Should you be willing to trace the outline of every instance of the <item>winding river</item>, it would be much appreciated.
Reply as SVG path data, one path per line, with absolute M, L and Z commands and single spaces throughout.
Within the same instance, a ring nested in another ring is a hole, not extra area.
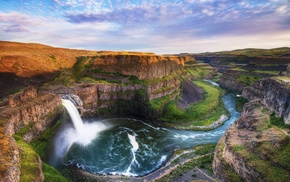
M 229 125 L 240 116 L 235 107 L 235 96 L 232 94 L 228 94 L 223 97 L 224 104 L 231 116 L 229 120 L 222 126 L 212 131 L 185 131 L 165 128 L 145 123 L 139 120 L 124 118 L 101 120 L 97 120 L 93 118 L 84 121 L 81 132 L 76 130 L 72 124 L 66 123 L 59 132 L 55 140 L 54 152 L 50 163 L 55 166 L 63 166 L 74 165 L 83 170 L 96 174 L 126 175 L 127 176 L 143 176 L 154 171 L 164 165 L 170 158 L 173 155 L 174 149 L 179 148 L 183 149 L 190 148 L 199 144 L 212 143 L 217 142 Z

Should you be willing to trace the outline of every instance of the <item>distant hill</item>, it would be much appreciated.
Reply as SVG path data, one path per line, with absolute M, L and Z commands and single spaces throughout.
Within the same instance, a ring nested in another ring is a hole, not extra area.
M 70 68 L 74 65 L 76 61 L 76 57 L 81 56 L 85 56 L 94 55 L 97 53 L 93 51 L 79 50 L 73 49 L 57 48 L 49 46 L 39 44 L 29 43 L 18 43 L 14 42 L 0 41 L 0 98 L 8 93 L 12 93 L 25 86 L 30 85 L 35 85 L 49 80 L 54 78 L 55 73 L 61 69 Z
M 47 73 L 51 73 L 63 68 L 69 68 L 73 66 L 76 61 L 76 57 L 81 56 L 88 55 L 92 55 L 96 53 L 92 51 L 69 49 L 61 48 L 57 48 L 39 44 L 27 43 L 18 43 L 12 42 L 0 41 L 0 72 L 5 73 L 12 73 L 18 76 L 27 77 L 35 76 L 41 74 Z
M 209 52 L 197 54 L 194 55 L 205 56 L 238 56 L 257 57 L 290 57 L 290 47 L 280 47 L 282 48 L 266 49 L 258 49 L 252 48 L 240 49 L 229 51 L 213 52 Z

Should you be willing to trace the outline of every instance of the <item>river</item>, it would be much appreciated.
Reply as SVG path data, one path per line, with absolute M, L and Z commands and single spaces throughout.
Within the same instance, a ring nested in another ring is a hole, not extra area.
M 143 176 L 152 172 L 164 165 L 170 158 L 173 155 L 174 149 L 179 148 L 184 149 L 193 147 L 199 144 L 214 143 L 218 141 L 229 125 L 239 117 L 239 113 L 235 110 L 235 96 L 232 94 L 228 94 L 223 97 L 223 102 L 231 117 L 223 126 L 211 131 L 189 131 L 169 129 L 145 123 L 140 120 L 125 118 L 99 120 L 92 118 L 84 120 L 84 130 L 81 135 L 77 135 L 72 124 L 68 124 L 60 130 L 55 140 L 54 155 L 51 164 L 58 167 L 63 166 L 74 165 L 83 170 L 96 174 L 126 175 L 127 176 Z M 84 141 L 83 138 L 88 135 L 90 139 Z

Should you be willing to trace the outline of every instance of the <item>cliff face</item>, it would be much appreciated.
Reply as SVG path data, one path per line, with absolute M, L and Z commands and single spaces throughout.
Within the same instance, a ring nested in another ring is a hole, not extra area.
M 137 97 L 138 91 L 144 90 L 144 87 L 141 85 L 123 85 L 115 84 L 111 83 L 113 84 L 82 84 L 77 86 L 73 88 L 73 93 L 79 96 L 83 102 L 84 115 L 95 115 L 100 114 L 102 113 L 97 113 L 98 110 L 107 109 L 109 109 L 113 107 L 116 107 L 116 102 L 121 102 L 134 103 L 135 101 L 134 99 Z M 111 109 L 112 115 L 117 114 L 112 110 Z M 129 107 L 129 104 L 127 110 L 134 109 Z
M 259 100 L 259 102 L 272 112 L 275 112 L 277 117 L 283 117 L 286 124 L 290 124 L 290 89 L 289 84 L 290 82 L 287 77 L 281 77 L 280 76 L 281 80 L 278 78 L 274 78 L 264 79 L 251 86 L 244 89 L 242 93 L 243 97 L 249 100 Z
M 273 125 L 272 124 L 273 116 L 269 117 L 273 110 L 278 117 L 285 115 L 289 106 L 286 102 L 289 102 L 289 89 L 285 83 L 271 78 L 272 79 L 265 79 L 243 90 L 243 95 L 250 100 L 244 107 L 239 119 L 234 122 L 227 130 L 216 146 L 215 154 L 213 164 L 213 170 L 216 176 L 222 181 L 288 181 L 290 177 L 290 168 L 288 155 L 290 150 L 290 143 L 289 130 L 285 129 L 281 129 Z
M 139 79 L 143 80 L 144 79 L 150 79 L 159 78 L 167 76 L 171 74 L 182 67 L 186 61 L 186 57 L 176 57 L 174 56 L 168 57 L 153 55 L 101 55 L 103 56 L 93 57 L 91 60 L 92 69 L 99 70 L 106 72 L 115 73 L 120 73 L 124 75 L 128 75 L 135 76 Z
M 36 89 L 32 87 L 28 87 L 21 92 L 10 96 L 7 100 L 2 101 L 0 111 L 0 138 L 1 142 L 0 146 L 1 156 L 0 181 L 20 181 L 20 159 L 26 156 L 22 154 L 24 149 L 18 145 L 13 137 L 14 134 L 21 132 L 22 139 L 27 142 L 29 142 L 34 138 L 38 136 L 43 133 L 46 129 L 52 126 L 53 122 L 63 110 L 58 106 L 62 104 L 59 96 L 50 94 L 40 95 L 38 94 Z M 41 161 L 38 154 L 36 160 L 37 160 L 39 165 L 39 179 L 43 180 L 42 165 Z
M 20 181 L 20 162 L 19 149 L 17 146 L 14 138 L 4 133 L 5 128 L 4 127 L 0 127 L 0 147 L 1 151 L 0 168 L 0 181 L 3 182 L 9 182 Z
M 237 80 L 237 75 L 241 74 L 241 73 L 233 71 L 225 71 L 222 76 L 219 83 L 221 86 L 232 90 L 239 91 L 241 92 L 245 86 L 246 85 L 242 83 L 238 81 Z
M 28 87 L 21 92 L 10 96 L 8 100 L 10 106 L 5 106 L 0 109 L 1 117 L 2 118 L 5 130 L 5 134 L 12 136 L 23 128 L 28 125 L 33 125 L 24 136 L 25 141 L 29 142 L 35 137 L 42 133 L 46 129 L 51 126 L 53 121 L 57 115 L 56 111 L 57 107 L 61 105 L 61 101 L 58 95 L 45 94 L 47 95 L 38 95 L 36 89 L 32 87 Z
M 253 84 L 260 79 L 269 77 L 273 76 L 272 74 L 255 72 L 251 71 L 243 70 L 238 70 L 232 69 L 234 70 L 229 69 L 225 69 L 223 74 L 220 80 L 220 85 L 228 89 L 236 91 L 242 92 L 245 87 L 250 85 Z

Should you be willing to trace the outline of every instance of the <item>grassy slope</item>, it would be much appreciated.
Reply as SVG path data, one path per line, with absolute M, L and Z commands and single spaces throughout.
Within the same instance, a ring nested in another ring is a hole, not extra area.
M 176 106 L 176 101 L 172 101 L 168 103 L 165 107 L 164 112 L 162 115 L 162 120 L 164 120 L 166 125 L 172 127 L 176 127 L 177 124 L 180 127 L 186 127 L 190 128 L 192 126 L 203 126 L 211 124 L 219 118 L 221 114 L 226 113 L 222 103 L 221 98 L 223 92 L 218 88 L 206 82 L 198 81 L 194 81 L 195 84 L 204 90 L 204 100 L 197 103 L 193 104 L 185 110 L 181 110 Z

